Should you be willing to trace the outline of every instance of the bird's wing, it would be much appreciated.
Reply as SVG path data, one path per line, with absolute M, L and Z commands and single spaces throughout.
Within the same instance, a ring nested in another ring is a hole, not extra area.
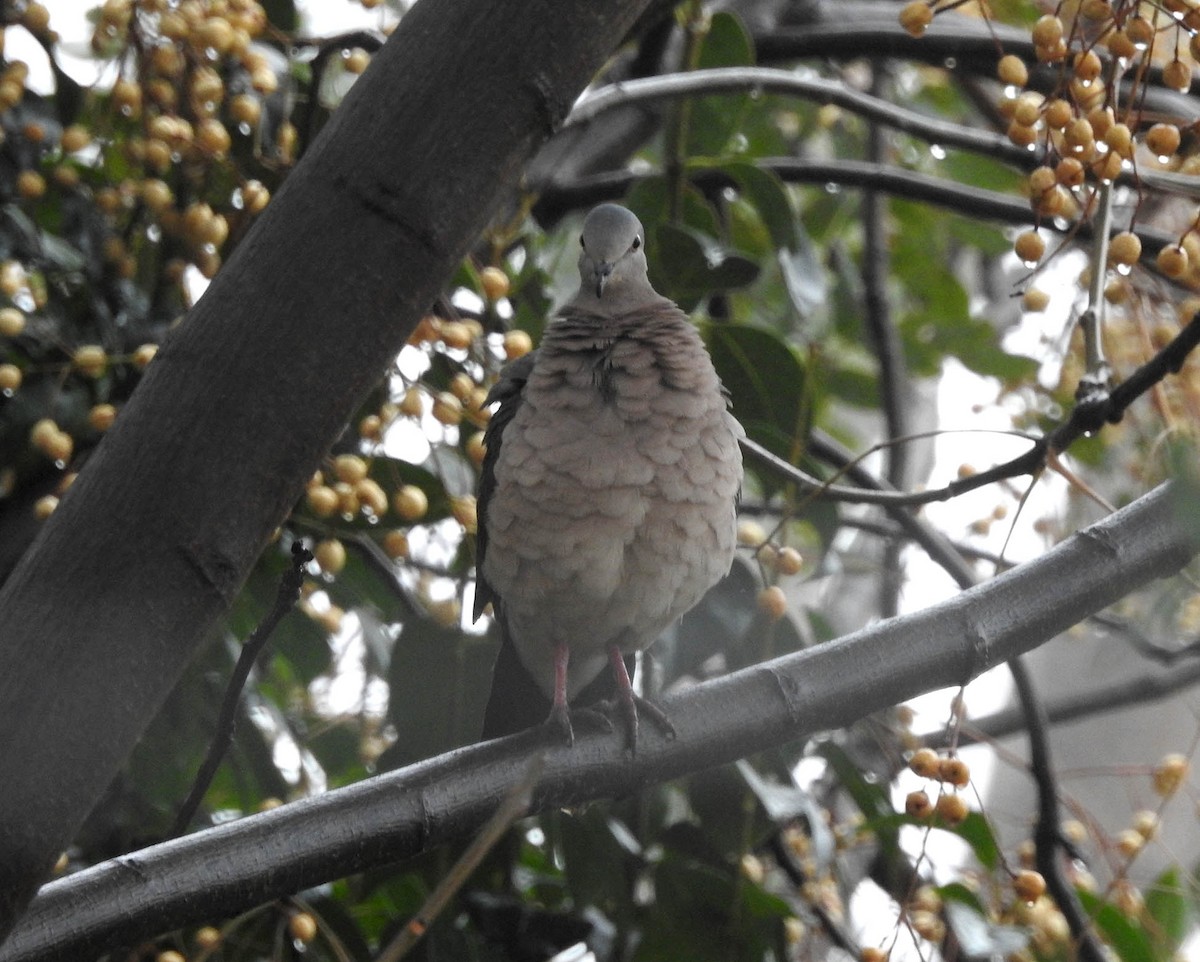
M 503 440 L 503 432 L 521 406 L 522 392 L 532 370 L 537 352 L 533 351 L 506 365 L 488 395 L 485 404 L 500 403 L 489 422 L 485 434 L 486 453 L 482 462 L 477 504 L 476 568 L 477 576 L 473 613 L 473 619 L 477 621 L 489 601 L 498 610 L 500 598 L 482 574 L 487 547 L 487 515 L 489 503 L 496 487 L 495 470 Z

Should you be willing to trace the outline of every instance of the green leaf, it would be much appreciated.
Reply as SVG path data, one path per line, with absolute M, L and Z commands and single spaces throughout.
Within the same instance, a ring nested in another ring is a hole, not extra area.
M 662 222 L 654 228 L 655 241 L 648 253 L 651 279 L 657 289 L 674 300 L 686 311 L 690 311 L 703 299 L 716 292 L 743 287 L 754 281 L 760 271 L 756 263 L 742 255 L 721 251 L 715 243 L 705 244 L 696 232 Z
M 798 352 L 777 334 L 760 328 L 743 325 L 714 325 L 708 325 L 706 333 L 710 352 L 716 369 L 731 397 L 733 412 L 751 436 L 773 450 L 777 454 L 790 460 L 807 437 L 811 419 L 810 385 L 805 366 Z
M 770 171 L 764 170 L 749 162 L 731 161 L 717 167 L 736 182 L 739 192 L 754 206 L 770 234 L 773 244 L 780 250 L 796 250 L 798 246 L 796 224 L 786 187 L 777 175 Z
M 961 824 L 949 830 L 964 840 L 971 848 L 978 861 L 987 869 L 994 870 L 1001 862 L 1001 854 L 990 824 L 985 816 L 978 812 L 970 812 Z
M 750 98 L 747 94 L 728 94 L 717 96 L 698 98 L 690 103 L 687 137 L 684 147 L 687 157 L 704 156 L 718 156 L 727 152 L 730 140 L 739 129 Z M 702 69 L 744 66 L 754 65 L 754 54 L 752 41 L 738 18 L 731 13 L 722 11 L 713 14 L 708 32 L 701 47 L 696 67 Z
M 407 619 L 393 650 L 387 677 L 389 688 L 389 716 L 397 731 L 397 740 L 385 753 L 381 763 L 390 768 L 424 759 L 478 739 L 495 650 L 487 639 L 467 634 L 456 627 L 443 627 L 430 619 L 418 616 Z
M 1151 934 L 1161 957 L 1169 957 L 1177 951 L 1190 930 L 1193 905 L 1181 878 L 1178 866 L 1172 865 L 1161 874 L 1146 891 L 1145 899 L 1146 915 L 1152 923 Z
M 1123 962 L 1145 962 L 1156 958 L 1153 946 L 1146 932 L 1112 904 L 1101 901 L 1094 893 L 1077 888 L 1077 895 L 1083 907 Z

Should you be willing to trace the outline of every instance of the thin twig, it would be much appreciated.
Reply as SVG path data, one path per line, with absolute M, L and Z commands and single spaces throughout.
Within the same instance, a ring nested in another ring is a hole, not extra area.
M 863 282 L 864 324 L 878 363 L 879 383 L 886 437 L 891 441 L 908 434 L 906 409 L 903 394 L 907 379 L 903 343 L 893 321 L 887 287 L 890 276 L 890 247 L 888 237 L 888 200 L 886 195 L 872 188 L 863 193 L 863 217 L 864 245 L 861 274 Z M 880 611 L 885 618 L 896 613 L 902 583 L 898 543 L 892 542 L 884 547 L 880 593 Z M 903 444 L 887 446 L 885 477 L 894 488 L 903 489 L 907 479 L 908 446 Z M 887 161 L 887 141 L 882 125 L 872 122 L 868 128 L 867 160 L 881 165 Z M 880 60 L 873 64 L 871 93 L 877 97 L 886 83 L 886 64 Z
M 758 463 L 798 486 L 805 493 L 834 500 L 904 507 L 912 507 L 946 500 L 1001 480 L 1033 474 L 1046 466 L 1049 454 L 1062 452 L 1081 437 L 1096 433 L 1107 424 L 1119 422 L 1133 402 L 1170 374 L 1179 372 L 1191 351 L 1200 343 L 1200 311 L 1173 340 L 1108 394 L 1100 393 L 1081 401 L 1073 408 L 1069 417 L 1045 436 L 1034 441 L 1030 449 L 1017 457 L 971 476 L 956 479 L 943 487 L 919 492 L 900 492 L 876 488 L 868 489 L 825 483 L 785 461 L 752 440 L 742 439 L 743 451 Z
M 417 913 L 387 946 L 377 956 L 376 962 L 398 962 L 424 935 L 451 899 L 512 824 L 529 810 L 533 794 L 544 765 L 544 757 L 538 754 L 530 762 L 523 777 L 512 788 L 466 850 L 425 901 Z
M 1158 671 L 1120 680 L 1047 703 L 1046 714 L 1050 724 L 1063 724 L 1088 718 L 1098 714 L 1108 715 L 1117 709 L 1145 704 L 1166 698 L 1200 683 L 1200 659 L 1191 664 L 1167 671 Z M 1024 711 L 1020 706 L 1001 710 L 974 720 L 963 727 L 958 744 L 963 745 L 1002 738 L 1022 731 L 1026 728 Z M 941 747 L 949 742 L 946 733 L 940 731 L 924 737 L 923 743 L 933 747 Z
M 293 541 L 291 562 L 281 579 L 276 599 L 271 609 L 245 642 L 228 683 L 218 718 L 215 733 L 206 757 L 196 776 L 189 794 L 180 807 L 168 837 L 173 838 L 183 834 L 198 808 L 233 738 L 238 703 L 252 667 L 278 623 L 293 607 L 299 598 L 306 566 L 314 557 L 301 541 Z
M 1106 962 L 1107 957 L 1088 917 L 1064 872 L 1060 856 L 1061 836 L 1057 784 L 1054 774 L 1047 735 L 1048 723 L 1045 707 L 1038 698 L 1028 669 L 1023 659 L 1017 658 L 1008 663 L 1020 701 L 1029 740 L 1030 766 L 1037 790 L 1038 812 L 1034 835 L 1037 866 L 1047 885 L 1047 889 L 1065 918 L 1078 949 L 1078 957 L 1085 962 Z
M 735 67 L 695 70 L 685 73 L 620 82 L 601 88 L 577 103 L 566 123 L 566 127 L 586 125 L 607 111 L 621 107 L 679 100 L 686 102 L 692 98 L 717 94 L 767 93 L 792 96 L 821 104 L 836 105 L 870 121 L 945 147 L 953 147 L 990 155 L 1024 169 L 1031 169 L 1041 163 L 1041 153 L 1020 148 L 1002 135 L 932 118 L 854 89 L 840 82 L 821 78 L 797 76 L 794 72 L 764 67 Z

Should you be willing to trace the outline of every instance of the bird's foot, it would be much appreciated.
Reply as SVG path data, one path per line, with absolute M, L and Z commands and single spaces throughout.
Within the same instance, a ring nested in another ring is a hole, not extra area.
M 626 749 L 632 754 L 636 754 L 639 725 L 639 717 L 644 717 L 650 720 L 668 740 L 673 740 L 678 736 L 675 727 L 664 711 L 652 702 L 630 690 L 624 690 L 616 698 L 600 703 L 599 707 L 606 714 L 619 711 L 624 718 L 626 731 Z
M 564 704 L 555 704 L 543 725 L 571 746 L 574 742 L 574 724 L 579 724 L 582 728 L 609 733 L 613 731 L 613 724 L 604 712 L 591 708 L 576 708 L 570 709 Z

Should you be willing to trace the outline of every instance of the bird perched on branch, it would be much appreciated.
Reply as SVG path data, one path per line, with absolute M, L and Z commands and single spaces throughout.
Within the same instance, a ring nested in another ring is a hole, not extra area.
M 503 637 L 484 725 L 484 737 L 494 737 L 530 726 L 529 708 L 552 703 L 547 722 L 573 742 L 570 703 L 611 665 L 617 702 L 626 720 L 629 746 L 636 747 L 639 708 L 671 735 L 674 729 L 660 710 L 633 692 L 629 677 L 630 656 L 648 647 L 669 624 L 689 610 L 730 569 L 735 550 L 736 500 L 743 474 L 738 439 L 742 435 L 701 338 L 687 316 L 673 302 L 659 295 L 648 280 L 643 226 L 629 210 L 603 203 L 586 217 L 581 238 L 580 289 L 546 329 L 540 349 L 506 366 L 488 399 L 500 403 L 488 426 L 479 498 L 477 618 L 490 600 Z

